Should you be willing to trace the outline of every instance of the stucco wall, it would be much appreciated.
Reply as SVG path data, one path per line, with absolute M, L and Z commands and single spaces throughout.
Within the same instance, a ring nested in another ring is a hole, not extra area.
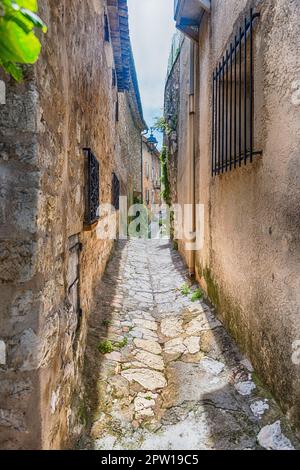
M 86 184 L 83 147 L 90 147 L 100 162 L 100 202 L 111 202 L 112 171 L 127 182 L 124 170 L 127 155 L 120 155 L 119 131 L 116 125 L 116 106 L 117 92 L 112 83 L 112 52 L 110 43 L 104 43 L 104 1 L 56 1 L 41 0 L 39 12 L 49 27 L 48 33 L 42 38 L 42 53 L 36 66 L 29 69 L 23 83 L 19 85 L 6 78 L 6 105 L 0 106 L 0 128 L 1 134 L 0 157 L 0 284 L 1 292 L 0 315 L 0 339 L 2 348 L 0 370 L 0 448 L 57 448 L 64 446 L 70 437 L 79 433 L 82 425 L 82 392 L 80 380 L 88 317 L 93 305 L 93 291 L 105 267 L 114 242 L 97 239 L 96 231 L 83 231 Z M 79 327 L 77 315 L 69 303 L 68 288 L 76 265 L 71 264 L 70 237 L 75 237 L 83 245 L 79 258 L 82 319 Z M 139 149 L 126 149 L 132 151 L 140 155 Z
M 230 331 L 238 341 L 253 363 L 254 367 L 295 423 L 300 426 L 300 368 L 292 360 L 294 342 L 300 339 L 300 325 L 299 314 L 300 252 L 299 233 L 300 179 L 299 164 L 300 130 L 299 72 L 300 68 L 299 39 L 299 5 L 297 1 L 278 0 L 246 1 L 229 0 L 225 2 L 218 0 L 212 2 L 212 15 L 205 15 L 201 27 L 199 46 L 199 68 L 196 75 L 199 81 L 199 151 L 196 164 L 196 178 L 197 184 L 196 201 L 205 205 L 205 236 L 204 247 L 196 255 L 196 269 L 197 277 L 218 309 L 219 314 Z M 261 17 L 255 28 L 255 144 L 256 150 L 262 150 L 263 154 L 253 164 L 215 178 L 211 178 L 211 139 L 212 73 L 244 18 L 245 14 L 249 15 L 250 6 L 256 6 L 261 12 Z M 187 160 L 185 137 L 188 127 L 186 116 L 186 95 L 181 97 L 180 122 L 184 122 L 179 134 L 178 179 L 178 198 L 185 201 L 188 197 Z M 181 66 L 181 81 L 186 83 L 188 76 L 187 67 Z M 186 94 L 185 88 L 181 87 L 180 94 Z
M 178 202 L 182 208 L 183 212 L 185 205 L 192 204 L 192 198 L 191 169 L 192 167 L 190 134 L 191 130 L 190 123 L 190 109 L 189 105 L 190 85 L 190 41 L 186 38 L 183 42 L 179 59 L 180 61 L 180 75 L 179 86 L 180 94 L 179 107 L 180 111 L 178 121 L 178 164 L 177 187 L 177 192 Z M 186 240 L 184 236 L 183 240 L 179 240 L 179 249 L 189 267 L 190 267 L 191 253 L 184 250 Z

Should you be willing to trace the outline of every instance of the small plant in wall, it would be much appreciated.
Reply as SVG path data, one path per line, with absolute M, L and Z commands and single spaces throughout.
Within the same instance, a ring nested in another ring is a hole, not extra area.
M 39 39 L 35 34 L 35 28 L 42 30 L 45 33 L 47 29 L 46 25 L 37 14 L 37 0 L 0 0 L 0 66 L 17 81 L 21 81 L 23 74 L 20 65 L 25 64 L 34 64 L 37 60 L 40 54 L 41 46 Z
M 180 288 L 180 291 L 183 296 L 187 296 L 189 295 L 191 291 L 189 286 L 187 284 L 183 284 Z
M 107 354 L 113 352 L 114 348 L 112 342 L 108 340 L 103 340 L 105 341 L 101 341 L 98 346 L 98 349 L 101 354 Z
M 118 350 L 122 349 L 127 346 L 128 342 L 128 340 L 125 336 L 121 341 L 117 341 L 113 342 L 109 340 L 105 340 L 101 341 L 98 345 L 98 349 L 101 354 L 108 354 Z
M 193 293 L 191 297 L 191 301 L 194 302 L 198 301 L 199 300 L 203 299 L 203 294 L 201 290 L 200 289 L 196 289 Z
M 161 181 L 163 188 L 163 190 L 161 194 L 164 201 L 168 206 L 170 206 L 172 201 L 171 200 L 171 195 L 169 178 L 168 173 L 168 152 L 166 146 L 164 146 L 161 153 L 160 157 L 161 165 Z
M 156 117 L 155 120 L 153 127 L 156 130 L 161 133 L 168 135 L 172 132 L 173 129 L 169 126 L 164 116 L 160 117 Z

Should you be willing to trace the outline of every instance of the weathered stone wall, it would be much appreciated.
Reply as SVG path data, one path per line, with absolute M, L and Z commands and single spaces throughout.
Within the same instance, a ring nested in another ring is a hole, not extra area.
M 295 423 L 300 426 L 300 370 L 295 357 L 300 334 L 299 310 L 300 254 L 299 233 L 300 177 L 298 164 L 300 143 L 299 73 L 300 67 L 299 40 L 299 13 L 298 2 L 285 0 L 243 1 L 231 0 L 227 2 L 216 0 L 212 5 L 212 13 L 203 17 L 199 41 L 199 68 L 196 75 L 199 83 L 199 151 L 196 164 L 196 202 L 203 204 L 205 211 L 205 234 L 204 247 L 196 255 L 196 272 L 199 280 L 214 304 L 227 327 L 239 342 L 251 360 L 259 374 Z M 261 10 L 261 17 L 255 28 L 255 148 L 264 152 L 253 164 L 215 178 L 211 178 L 211 140 L 212 72 L 232 39 L 245 15 L 249 13 L 251 5 Z M 184 124 L 179 130 L 178 185 L 182 193 L 178 198 L 182 201 L 189 199 L 189 183 L 183 178 L 187 173 L 188 155 L 184 144 L 188 130 L 186 95 L 181 98 L 180 119 Z M 181 83 L 187 82 L 189 71 L 183 64 L 181 68 Z
M 168 169 L 168 174 L 170 186 L 170 194 L 172 203 L 177 203 L 178 199 L 177 188 L 178 160 L 178 132 L 180 108 L 179 104 L 180 98 L 180 53 L 179 53 L 175 62 L 170 72 L 165 86 L 164 105 L 164 114 L 165 120 L 172 132 L 164 135 L 164 145 L 166 145 L 168 149 L 168 156 L 169 160 Z
M 80 381 L 88 318 L 93 304 L 93 291 L 102 274 L 114 241 L 99 240 L 95 230 L 83 231 L 86 184 L 84 147 L 90 147 L 100 162 L 100 202 L 111 202 L 112 176 L 113 171 L 124 181 L 128 181 L 124 169 L 127 156 L 139 155 L 138 138 L 128 144 L 127 153 L 120 154 L 119 133 L 129 114 L 125 106 L 126 116 L 116 127 L 116 113 L 117 91 L 112 82 L 113 55 L 110 43 L 104 41 L 104 0 L 83 2 L 79 0 L 70 2 L 41 0 L 39 13 L 50 28 L 42 40 L 42 53 L 36 66 L 27 72 L 24 82 L 18 85 L 6 78 L 6 105 L 0 105 L 0 285 L 1 293 L 0 316 L 0 447 L 24 449 L 32 448 L 57 449 L 63 447 L 72 435 L 79 434 L 82 423 L 82 393 Z M 70 287 L 79 272 L 81 320 L 72 306 Z M 139 179 L 132 174 L 138 169 L 133 167 L 131 176 L 137 188 Z M 130 120 L 131 134 L 134 126 Z
M 124 94 L 119 93 L 119 118 L 118 129 L 120 134 L 121 150 L 121 158 L 123 162 L 126 161 L 127 178 L 126 183 L 127 189 L 128 205 L 130 206 L 133 202 L 134 193 L 141 193 L 141 157 L 141 135 L 142 129 L 139 128 L 135 120 L 130 97 L 128 94 Z

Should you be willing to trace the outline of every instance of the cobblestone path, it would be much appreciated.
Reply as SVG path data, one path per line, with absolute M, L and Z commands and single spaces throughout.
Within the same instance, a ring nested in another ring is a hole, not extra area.
M 191 302 L 191 294 L 181 287 L 189 282 L 186 271 L 178 253 L 172 250 L 167 241 L 148 241 L 132 240 L 125 243 L 119 243 L 105 273 L 98 295 L 98 305 L 91 317 L 86 362 L 87 413 L 91 426 L 80 442 L 79 448 L 107 449 L 186 450 L 217 449 L 291 449 L 298 446 L 283 415 L 273 400 L 261 386 L 250 364 L 241 354 L 233 341 L 215 316 L 213 309 L 202 301 Z

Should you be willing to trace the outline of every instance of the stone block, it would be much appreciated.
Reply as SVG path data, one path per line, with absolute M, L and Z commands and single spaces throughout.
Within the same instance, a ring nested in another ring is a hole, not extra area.
M 32 311 L 34 307 L 34 296 L 32 291 L 28 290 L 17 294 L 16 295 L 12 301 L 11 314 L 14 317 L 24 317 L 30 314 Z
M 6 95 L 6 106 L 2 107 L 0 115 L 0 126 L 4 135 L 6 129 L 20 130 L 22 132 L 26 131 L 31 132 L 36 132 L 37 127 L 36 118 L 36 105 L 38 98 L 38 93 L 31 83 L 23 93 L 17 94 L 8 89 Z
M 1 378 L 0 383 L 0 395 L 2 400 L 23 400 L 21 401 L 27 400 L 31 396 L 32 390 L 32 382 L 28 379 L 24 380 L 6 379 Z
M 0 365 L 6 365 L 6 345 L 4 341 L 2 340 L 0 340 Z
M 25 432 L 26 430 L 26 425 L 24 415 L 21 411 L 16 410 L 4 409 L 0 409 L 0 426 L 13 429 L 20 432 Z
M 34 274 L 34 257 L 36 244 L 34 242 L 24 241 L 25 242 L 9 240 L 0 241 L 0 280 L 3 282 L 24 282 L 30 280 Z
M 5 105 L 6 103 L 6 85 L 4 81 L 2 80 L 0 80 L 0 105 Z

